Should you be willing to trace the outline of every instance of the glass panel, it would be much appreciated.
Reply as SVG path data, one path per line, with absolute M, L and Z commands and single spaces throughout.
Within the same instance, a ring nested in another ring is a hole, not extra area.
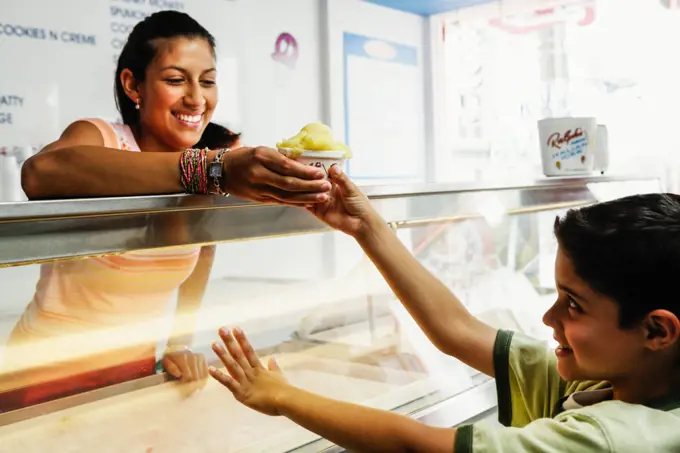
M 547 341 L 552 341 L 552 331 L 543 326 L 541 319 L 542 313 L 553 303 L 556 292 L 554 281 L 554 262 L 557 246 L 553 233 L 553 224 L 556 216 L 566 213 L 566 209 L 546 207 L 536 212 L 506 215 L 494 220 L 482 217 L 407 229 L 399 231 L 399 235 L 422 264 L 450 288 L 471 313 L 493 326 L 522 332 Z
M 173 364 L 192 374 L 204 370 L 201 359 L 215 362 L 209 345 L 222 325 L 243 327 L 261 356 L 275 354 L 293 384 L 330 396 L 360 403 L 372 402 L 388 410 L 396 404 L 389 397 L 414 379 L 409 376 L 411 365 L 393 354 L 397 330 L 381 300 L 380 287 L 370 292 L 367 277 L 371 270 L 355 242 L 334 233 L 221 244 L 215 246 L 171 248 L 0 269 L 5 295 L 2 314 L 1 411 L 5 412 L 109 386 L 152 378 L 160 370 L 166 343 L 190 346 L 196 356 L 177 358 Z M 293 448 L 315 438 L 286 419 L 264 417 L 245 408 L 214 380 L 193 383 L 166 383 L 115 396 L 41 418 L 39 431 L 47 437 L 68 419 L 70 429 L 58 443 L 88 449 L 115 428 L 117 451 L 133 451 L 141 438 L 153 438 L 154 449 L 174 452 L 186 437 L 238 451 L 264 443 L 264 450 Z M 32 436 L 30 420 L 1 428 L 4 447 L 19 452 L 31 445 L 38 447 L 46 438 Z M 166 440 L 154 438 L 162 427 L 162 432 L 174 432 Z M 192 367 L 182 368 L 185 358 Z M 344 251 L 336 258 L 333 249 Z M 158 424 L 143 421 L 158 420 Z
M 326 396 L 409 414 L 471 389 L 489 379 L 434 348 L 393 294 L 353 239 L 335 232 L 329 233 L 137 252 L 0 269 L 6 295 L 1 323 L 4 340 L 0 399 L 4 412 L 103 388 L 114 389 L 108 398 L 80 404 L 41 418 L 37 428 L 46 438 L 32 437 L 34 422 L 24 421 L 0 428 L 5 445 L 16 446 L 15 452 L 53 438 L 53 431 L 68 422 L 69 431 L 60 435 L 59 444 L 88 449 L 115 428 L 117 448 L 127 451 L 146 438 L 157 450 L 178 451 L 177 445 L 189 438 L 232 451 L 286 451 L 319 439 L 284 418 L 271 418 L 252 412 L 233 400 L 229 392 L 211 379 L 184 383 L 159 381 L 133 392 L 120 386 L 156 378 L 164 365 L 175 373 L 164 354 L 166 345 L 187 345 L 195 354 L 171 361 L 185 372 L 201 375 L 205 361 L 216 363 L 209 346 L 221 325 L 243 327 L 263 359 L 274 354 L 293 384 Z M 548 339 L 541 327 L 541 314 L 553 299 L 552 273 L 554 246 L 551 226 L 558 209 L 507 215 L 501 204 L 492 210 L 488 202 L 482 215 L 425 224 L 404 223 L 396 233 L 419 260 L 451 289 L 470 311 L 492 325 L 518 330 Z
M 3 303 L 2 332 L 7 337 L 2 354 L 2 389 L 5 393 L 0 399 L 0 405 L 3 411 L 24 407 L 154 374 L 156 370 L 157 347 L 161 341 L 164 347 L 171 330 L 176 341 L 182 341 L 186 328 L 174 311 L 186 310 L 189 319 L 191 308 L 199 306 L 203 288 L 210 275 L 211 248 L 194 246 L 166 250 L 144 251 L 0 269 L 0 278 L 7 289 Z

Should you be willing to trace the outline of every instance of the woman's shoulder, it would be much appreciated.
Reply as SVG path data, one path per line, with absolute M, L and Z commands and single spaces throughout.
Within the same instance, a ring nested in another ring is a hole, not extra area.
M 119 122 L 109 121 L 102 118 L 93 117 L 91 118 L 85 118 L 79 121 L 88 122 L 96 127 L 101 134 L 104 140 L 104 146 L 107 147 L 133 151 L 139 151 L 137 144 L 131 129 L 129 126 Z
M 118 148 L 118 145 L 116 135 L 111 123 L 101 118 L 96 118 L 83 118 L 78 120 L 74 122 L 74 124 L 81 123 L 86 123 L 90 125 L 95 127 L 99 132 L 103 139 L 103 146 L 110 148 Z

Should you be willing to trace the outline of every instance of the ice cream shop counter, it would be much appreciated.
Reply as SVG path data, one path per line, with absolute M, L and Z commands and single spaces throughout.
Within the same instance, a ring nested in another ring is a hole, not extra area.
M 493 416 L 496 400 L 494 382 L 433 348 L 352 239 L 327 229 L 304 210 L 216 197 L 164 196 L 0 204 L 0 453 L 57 451 L 140 452 L 234 452 L 335 451 L 335 446 L 283 418 L 262 416 L 238 404 L 227 390 L 205 376 L 206 365 L 216 364 L 209 346 L 220 326 L 239 326 L 248 334 L 261 357 L 275 355 L 291 383 L 327 396 L 394 411 L 442 426 L 454 426 L 476 418 Z M 408 248 L 462 300 L 473 313 L 493 325 L 548 339 L 540 317 L 553 298 L 554 217 L 570 208 L 635 193 L 660 191 L 660 182 L 652 178 L 595 177 L 545 180 L 494 187 L 439 185 L 365 188 L 371 200 Z

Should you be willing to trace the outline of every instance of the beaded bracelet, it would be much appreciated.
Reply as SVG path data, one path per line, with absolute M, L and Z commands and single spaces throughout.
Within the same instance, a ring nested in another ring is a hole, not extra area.
M 183 152 L 180 158 L 180 171 L 182 184 L 186 193 L 191 194 L 207 194 L 207 176 L 206 172 L 207 148 L 202 150 L 189 148 Z

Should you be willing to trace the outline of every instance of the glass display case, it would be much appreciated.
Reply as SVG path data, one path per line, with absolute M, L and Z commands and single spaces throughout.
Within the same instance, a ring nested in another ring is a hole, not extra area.
M 176 380 L 169 374 L 168 351 L 181 351 L 190 373 L 201 374 L 207 364 L 217 363 L 209 347 L 220 326 L 239 326 L 248 334 L 261 357 L 274 355 L 292 383 L 327 396 L 402 413 L 435 425 L 452 427 L 475 418 L 493 416 L 496 402 L 494 381 L 435 349 L 400 304 L 355 241 L 327 228 L 302 209 L 244 202 L 233 198 L 162 196 L 0 204 L 0 278 L 2 290 L 0 318 L 0 452 L 66 451 L 157 452 L 272 452 L 337 450 L 332 444 L 280 417 L 268 417 L 251 411 L 234 400 L 229 392 L 212 380 Z M 555 216 L 570 208 L 635 193 L 660 191 L 657 179 L 596 177 L 533 180 L 524 184 L 490 187 L 439 185 L 365 188 L 374 205 L 415 256 L 453 290 L 470 311 L 492 325 L 517 330 L 548 340 L 551 334 L 542 328 L 541 315 L 554 297 L 552 271 L 555 246 L 551 228 Z

